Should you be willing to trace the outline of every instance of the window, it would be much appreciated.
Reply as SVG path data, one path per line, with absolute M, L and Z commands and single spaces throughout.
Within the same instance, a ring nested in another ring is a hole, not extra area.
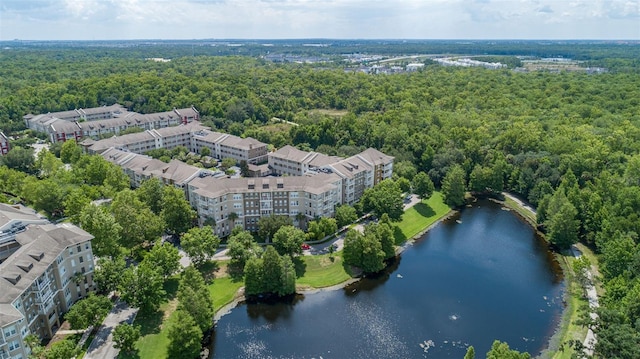
M 6 327 L 4 332 L 5 338 L 15 335 L 17 332 L 15 326 L 16 325 L 12 326 L 7 328 Z
M 12 351 L 16 349 L 20 348 L 20 341 L 18 340 L 13 340 L 13 341 L 9 343 L 9 351 Z
M 71 262 L 72 267 L 75 267 L 76 264 L 74 259 L 72 259 Z
M 79 258 L 79 262 L 82 263 L 83 263 L 84 259 L 81 255 Z
M 77 252 L 80 252 L 81 251 L 81 247 L 79 244 L 77 247 Z

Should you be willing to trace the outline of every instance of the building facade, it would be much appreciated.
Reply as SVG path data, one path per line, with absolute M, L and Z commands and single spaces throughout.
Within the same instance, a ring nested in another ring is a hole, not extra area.
M 0 264 L 0 358 L 27 358 L 30 351 L 23 340 L 27 335 L 34 334 L 43 340 L 51 338 L 62 323 L 61 316 L 79 299 L 84 297 L 95 288 L 93 277 L 94 263 L 91 244 L 92 236 L 76 226 L 66 223 L 58 225 L 52 224 L 23 208 L 0 204 L 0 217 L 4 236 L 3 243 L 16 242 L 8 250 Z
M 109 107 L 102 107 L 83 110 L 76 110 L 44 114 L 35 116 L 29 115 L 24 116 L 26 127 L 39 132 L 44 132 L 49 135 L 51 142 L 64 142 L 69 139 L 74 139 L 79 142 L 83 137 L 98 138 L 104 135 L 113 134 L 117 135 L 128 128 L 139 128 L 143 130 L 150 130 L 186 124 L 199 120 L 199 113 L 194 107 L 149 114 L 141 114 L 134 112 L 129 112 L 120 105 L 114 105 Z
M 267 161 L 268 145 L 252 138 L 243 138 L 229 134 L 212 131 L 201 125 L 197 120 L 191 123 L 175 126 L 148 130 L 144 132 L 118 136 L 96 141 L 91 139 L 85 140 L 81 143 L 88 153 L 100 153 L 112 147 L 126 150 L 134 153 L 143 154 L 150 150 L 163 148 L 170 149 L 181 146 L 186 148 L 191 152 L 201 154 L 204 148 L 208 148 L 208 155 L 216 159 L 232 158 L 238 162 L 244 161 L 250 164 L 259 164 Z
M 235 226 L 240 226 L 247 230 L 254 232 L 258 230 L 258 222 L 261 217 L 273 215 L 288 216 L 298 225 L 301 218 L 308 220 L 318 217 L 332 217 L 335 213 L 335 207 L 342 203 L 342 180 L 339 176 L 329 173 L 321 173 L 302 176 L 269 177 L 259 178 L 240 178 L 236 179 L 228 178 L 219 179 L 208 177 L 196 178 L 188 183 L 189 200 L 191 204 L 197 211 L 200 225 L 211 219 L 215 221 L 215 233 L 220 236 L 227 236 Z
M 5 155 L 9 152 L 10 148 L 10 145 L 8 137 L 2 132 L 0 130 L 0 155 Z

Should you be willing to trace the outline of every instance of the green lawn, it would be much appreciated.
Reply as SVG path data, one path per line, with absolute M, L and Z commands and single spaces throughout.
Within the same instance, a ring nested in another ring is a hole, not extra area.
M 328 287 L 342 283 L 351 278 L 344 264 L 340 253 L 334 253 L 332 258 L 329 254 L 309 256 L 302 256 L 295 259 L 297 277 L 296 282 L 297 286 L 319 288 Z
M 402 220 L 394 226 L 394 235 L 396 245 L 400 245 L 413 237 L 449 213 L 450 209 L 443 201 L 441 192 L 435 192 L 428 200 L 424 200 L 406 211 L 403 215 Z
M 127 355 L 121 352 L 118 358 L 127 359 L 142 359 L 167 358 L 167 349 L 169 344 L 168 335 L 168 331 L 175 313 L 175 301 L 162 303 L 159 311 L 147 314 L 139 314 L 133 324 L 141 326 L 141 337 L 136 344 L 138 351 L 137 355 Z
M 213 283 L 208 286 L 210 294 L 213 300 L 215 310 L 218 311 L 224 306 L 232 301 L 240 287 L 242 287 L 244 284 L 242 280 L 235 280 L 230 277 L 223 277 L 214 279 Z
M 536 215 L 521 206 L 515 201 L 510 198 L 505 196 L 505 198 L 504 202 L 505 206 L 514 210 L 517 212 L 527 220 L 534 226 L 535 226 L 537 222 Z
M 581 312 L 588 308 L 588 303 L 582 294 L 583 290 L 577 281 L 573 280 L 572 275 L 572 264 L 575 259 L 571 256 L 561 256 L 563 271 L 568 277 L 568 304 L 563 314 L 563 317 L 559 325 L 557 338 L 553 338 L 554 344 L 561 345 L 571 340 L 583 341 L 587 332 L 587 328 L 581 325 L 576 324 Z M 563 351 L 557 350 L 552 357 L 554 359 L 571 359 L 574 350 L 567 345 Z

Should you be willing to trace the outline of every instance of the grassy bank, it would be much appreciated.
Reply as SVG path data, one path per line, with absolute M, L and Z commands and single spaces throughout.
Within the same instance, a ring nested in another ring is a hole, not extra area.
M 435 192 L 430 198 L 419 203 L 405 211 L 401 222 L 397 223 L 394 227 L 394 235 L 396 245 L 400 245 L 418 234 L 449 213 L 450 209 L 443 201 L 441 192 Z
M 173 319 L 177 303 L 175 296 L 177 288 L 177 278 L 171 280 L 166 288 L 167 296 L 165 301 L 157 312 L 145 315 L 140 315 L 135 319 L 135 324 L 140 325 L 142 330 L 142 337 L 137 343 L 138 355 L 133 357 L 121 354 L 118 358 L 137 358 L 141 359 L 166 358 L 169 342 L 167 334 Z M 344 264 L 341 251 L 331 255 L 327 254 L 310 256 L 301 256 L 295 259 L 295 263 L 297 278 L 296 283 L 299 288 L 323 288 L 341 284 L 352 278 L 349 267 Z M 441 193 L 435 192 L 431 198 L 418 204 L 406 211 L 401 222 L 394 225 L 394 235 L 397 244 L 401 244 L 426 229 L 449 212 L 449 207 L 443 203 Z M 244 284 L 241 280 L 233 279 L 226 274 L 227 262 L 217 262 L 208 269 L 204 270 L 206 278 L 215 278 L 208 287 L 216 310 L 220 309 L 233 301 L 238 291 Z
M 304 288 L 323 288 L 339 284 L 348 280 L 352 277 L 348 271 L 348 266 L 344 265 L 341 251 L 330 256 L 329 254 L 299 257 L 296 261 L 296 272 L 299 276 L 296 280 L 297 286 Z
M 584 326 L 577 324 L 581 313 L 589 309 L 587 300 L 584 295 L 584 290 L 581 286 L 574 278 L 573 267 L 573 262 L 576 260 L 570 252 L 565 254 L 558 254 L 557 256 L 567 280 L 567 294 L 566 299 L 567 303 L 560 323 L 555 334 L 550 341 L 548 351 L 544 357 L 549 357 L 555 359 L 570 359 L 576 354 L 572 348 L 564 344 L 571 340 L 584 341 L 588 329 Z M 536 215 L 509 197 L 505 197 L 504 205 L 518 213 L 533 225 L 536 225 Z M 587 247 L 579 243 L 576 245 L 580 251 L 593 265 L 592 272 L 596 277 L 598 276 L 597 259 L 593 252 Z M 601 293 L 601 290 L 596 283 L 597 292 Z

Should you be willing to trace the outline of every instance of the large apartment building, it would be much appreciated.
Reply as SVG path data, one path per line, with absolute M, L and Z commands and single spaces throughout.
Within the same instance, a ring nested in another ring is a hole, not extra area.
M 268 163 L 274 173 L 279 175 L 300 176 L 312 172 L 335 173 L 343 179 L 343 196 L 342 203 L 352 204 L 360 198 L 366 188 L 372 187 L 384 179 L 392 177 L 394 158 L 372 148 L 367 149 L 359 154 L 346 158 L 325 155 L 320 153 L 303 151 L 291 146 L 285 146 L 280 149 L 268 155 Z
M 300 214 L 307 219 L 312 219 L 318 217 L 332 217 L 335 213 L 335 207 L 342 203 L 342 179 L 337 175 L 330 173 L 319 173 L 302 176 L 295 176 L 233 179 L 229 178 L 219 179 L 208 177 L 198 177 L 188 183 L 189 200 L 191 204 L 197 211 L 200 223 L 204 223 L 209 219 L 214 219 L 216 224 L 215 233 L 220 236 L 227 236 L 235 226 L 241 226 L 248 231 L 257 231 L 259 219 L 264 216 L 274 215 L 289 216 L 297 223 Z
M 163 148 L 170 149 L 182 146 L 195 153 L 201 153 L 204 148 L 208 148 L 210 156 L 217 159 L 232 158 L 238 162 L 245 161 L 251 164 L 258 164 L 267 161 L 268 145 L 252 138 L 243 138 L 228 134 L 211 131 L 197 121 L 173 127 L 148 130 L 144 132 L 118 136 L 96 141 L 90 139 L 84 140 L 82 144 L 88 153 L 100 153 L 112 147 L 129 151 L 134 153 L 143 154 L 149 150 Z
M 197 211 L 201 224 L 210 219 L 215 219 L 217 235 L 227 236 L 234 226 L 241 226 L 245 229 L 255 231 L 260 217 L 271 215 L 282 215 L 291 217 L 296 223 L 301 214 L 306 219 L 334 216 L 336 206 L 342 204 L 352 204 L 358 201 L 366 189 L 372 187 L 384 179 L 391 178 L 393 167 L 393 157 L 371 148 L 346 159 L 310 152 L 301 151 L 291 146 L 287 146 L 268 155 L 270 168 L 278 177 L 227 179 L 218 179 L 207 177 L 197 177 L 188 183 L 187 190 L 190 203 Z
M 118 104 L 111 106 L 43 114 L 35 116 L 31 115 L 24 116 L 25 123 L 29 129 L 49 134 L 51 142 L 63 142 L 69 139 L 74 139 L 79 142 L 84 137 L 98 138 L 103 135 L 112 134 L 118 135 L 121 131 L 135 127 L 145 130 L 157 129 L 185 124 L 199 120 L 199 113 L 194 107 L 149 114 L 141 114 L 134 112 L 129 112 Z
M 130 185 L 135 188 L 139 187 L 144 181 L 153 178 L 157 178 L 161 180 L 164 185 L 171 185 L 184 190 L 188 198 L 189 193 L 187 191 L 186 185 L 192 180 L 198 177 L 208 177 L 221 178 L 226 176 L 223 172 L 215 170 L 209 170 L 190 165 L 180 161 L 172 160 L 168 163 L 152 158 L 148 156 L 134 153 L 112 147 L 99 154 L 108 161 L 121 167 L 126 175 L 130 178 Z
M 60 317 L 79 299 L 85 296 L 94 289 L 93 276 L 93 257 L 91 243 L 93 236 L 74 225 L 66 224 L 55 225 L 23 207 L 0 204 L 0 245 L 2 245 L 2 258 L 0 262 L 0 359 L 9 358 L 28 358 L 29 350 L 23 339 L 29 334 L 34 334 L 42 339 L 51 338 L 62 322 Z

